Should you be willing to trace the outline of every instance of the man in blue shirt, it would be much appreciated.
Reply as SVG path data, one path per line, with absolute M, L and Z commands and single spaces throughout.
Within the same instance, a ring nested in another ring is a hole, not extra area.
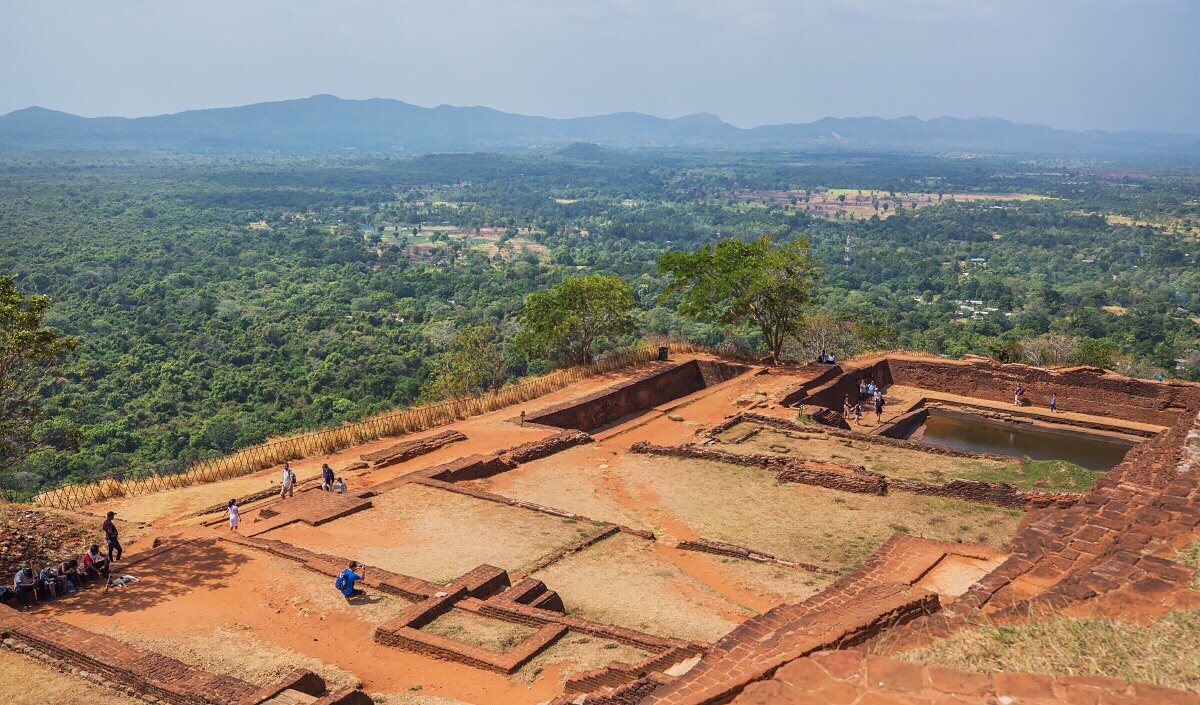
M 335 587 L 348 599 L 364 595 L 364 590 L 355 587 L 356 582 L 364 579 L 365 569 L 359 569 L 356 561 L 351 561 L 348 567 L 338 577 L 335 582 Z M 362 570 L 362 574 L 357 573 L 356 570 Z

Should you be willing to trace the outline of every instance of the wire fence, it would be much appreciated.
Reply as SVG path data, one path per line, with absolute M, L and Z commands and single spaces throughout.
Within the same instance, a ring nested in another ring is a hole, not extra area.
M 673 354 L 705 353 L 727 358 L 753 360 L 753 353 L 733 346 L 704 346 L 678 340 L 656 340 L 644 347 L 603 357 L 591 364 L 564 369 L 480 395 L 391 412 L 363 420 L 274 440 L 216 457 L 201 458 L 185 463 L 176 462 L 122 473 L 87 483 L 65 485 L 36 494 L 32 500 L 37 506 L 71 509 L 109 499 L 139 495 L 244 476 L 287 461 L 318 455 L 326 455 L 376 439 L 413 433 L 525 402 L 556 391 L 584 379 L 656 360 L 661 346 Z

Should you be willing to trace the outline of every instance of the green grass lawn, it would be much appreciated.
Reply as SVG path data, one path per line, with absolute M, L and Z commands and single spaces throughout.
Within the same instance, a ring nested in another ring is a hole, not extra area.
M 1058 460 L 1044 461 L 1033 460 L 1027 457 L 1020 464 L 1001 468 L 981 467 L 978 472 L 972 475 L 972 479 L 983 481 L 1012 483 L 1022 490 L 1041 491 L 1062 491 L 1083 493 L 1089 491 L 1095 482 L 1103 473 L 1086 469 L 1073 463 Z

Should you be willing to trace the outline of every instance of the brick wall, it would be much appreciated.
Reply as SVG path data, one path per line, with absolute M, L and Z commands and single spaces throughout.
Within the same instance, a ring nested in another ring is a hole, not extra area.
M 745 366 L 725 363 L 691 360 L 645 375 L 583 398 L 537 411 L 527 417 L 528 421 L 556 427 L 592 431 L 632 414 L 652 408 L 737 376 L 748 370 Z

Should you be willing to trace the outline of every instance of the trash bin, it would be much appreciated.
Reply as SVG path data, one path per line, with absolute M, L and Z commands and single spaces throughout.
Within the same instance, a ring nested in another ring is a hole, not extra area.
M 669 351 L 668 347 L 663 346 L 658 348 L 658 361 L 667 361 Z

